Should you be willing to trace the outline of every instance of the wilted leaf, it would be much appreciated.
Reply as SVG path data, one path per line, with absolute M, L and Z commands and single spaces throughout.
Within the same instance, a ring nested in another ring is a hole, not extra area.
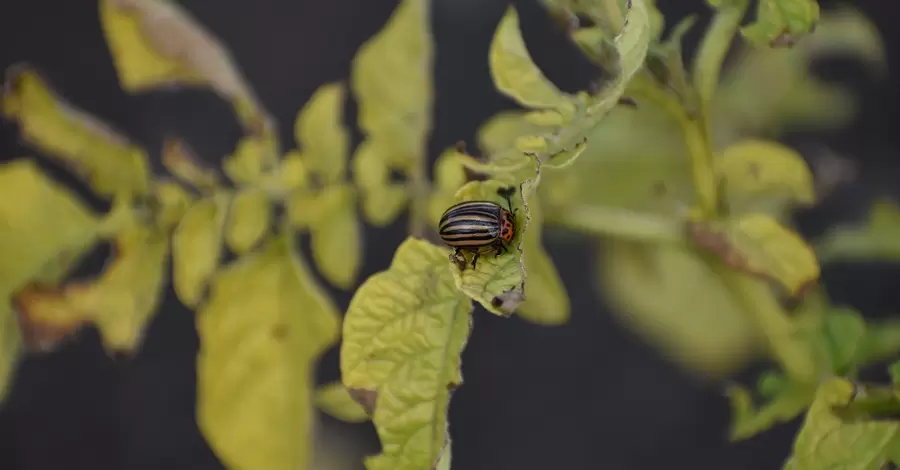
M 816 251 L 823 262 L 832 262 L 844 260 L 852 260 L 856 261 L 873 260 L 895 261 L 900 259 L 900 209 L 895 203 L 887 201 L 878 201 L 871 207 L 867 222 L 862 227 L 842 226 L 835 227 L 816 242 Z
M 749 139 L 738 142 L 726 148 L 714 162 L 720 183 L 724 188 L 724 195 L 730 215 L 751 212 L 764 212 L 780 216 L 792 204 L 810 205 L 815 202 L 813 178 L 809 168 L 801 156 L 795 151 L 776 142 Z
M 728 396 L 732 410 L 730 436 L 732 440 L 741 440 L 750 438 L 778 424 L 790 421 L 803 413 L 812 401 L 815 393 L 814 386 L 800 383 L 788 382 L 785 388 L 779 391 L 775 396 L 759 407 L 754 406 L 752 397 L 749 391 L 739 386 L 728 387 Z
M 741 31 L 744 37 L 758 46 L 779 47 L 789 47 L 795 44 L 801 37 L 813 30 L 819 19 L 819 6 L 817 0 L 759 0 L 755 23 L 744 27 Z
M 0 249 L 0 295 L 8 295 L 47 270 L 48 265 L 53 265 L 55 271 L 62 272 L 74 265 L 81 254 L 86 253 L 97 239 L 100 221 L 83 206 L 63 187 L 42 174 L 38 166 L 32 160 L 17 160 L 0 166 Z M 58 266 L 58 260 L 67 260 L 62 267 Z
M 525 202 L 520 188 L 513 186 L 515 193 L 510 197 L 515 220 L 515 235 L 512 241 L 506 245 L 507 252 L 498 254 L 487 252 L 488 248 L 481 249 L 486 252 L 479 257 L 474 270 L 470 264 L 474 254 L 464 251 L 460 254 L 465 257 L 466 265 L 461 271 L 461 263 L 451 256 L 449 264 L 457 287 L 471 298 L 484 306 L 488 311 L 505 317 L 514 313 L 524 299 L 525 268 L 522 263 L 523 238 L 527 223 Z M 486 181 L 471 181 L 457 191 L 454 202 L 473 200 L 482 200 L 491 201 L 507 208 L 507 201 L 497 192 L 508 188 L 495 179 Z
M 64 290 L 53 287 L 45 287 L 34 284 L 30 284 L 15 292 L 11 299 L 18 319 L 22 343 L 26 350 L 30 352 L 52 352 L 66 339 L 73 336 L 84 326 L 90 322 L 89 313 L 77 309 L 66 295 Z
M 522 303 L 517 312 L 519 316 L 532 322 L 545 325 L 557 325 L 566 323 L 569 317 L 570 307 L 568 294 L 560 278 L 553 261 L 543 247 L 541 230 L 543 226 L 542 208 L 537 200 L 531 200 L 528 205 L 531 218 L 528 229 L 524 236 L 523 243 L 523 256 L 525 269 L 528 276 L 525 292 L 526 300 Z
M 347 167 L 349 135 L 343 124 L 344 91 L 341 84 L 328 84 L 317 89 L 303 109 L 299 112 L 296 120 L 294 133 L 297 144 L 301 146 L 305 157 L 306 168 L 322 178 L 322 184 L 331 184 L 342 180 Z
M 230 249 L 237 254 L 241 254 L 249 250 L 258 243 L 269 229 L 271 222 L 271 210 L 269 198 L 263 190 L 259 189 L 248 188 L 239 192 L 234 196 L 229 213 L 225 234 L 225 239 Z
M 354 187 L 348 185 L 334 185 L 326 188 L 316 202 L 321 206 L 311 228 L 311 248 L 314 261 L 325 278 L 334 285 L 348 290 L 355 281 L 359 270 L 362 254 L 362 244 L 359 223 L 356 216 Z
M 225 466 L 236 469 L 294 470 L 307 467 L 312 458 L 311 440 L 313 412 L 312 393 L 315 359 L 338 338 L 339 322 L 335 306 L 316 284 L 303 262 L 293 254 L 289 237 L 280 235 L 269 240 L 261 250 L 245 255 L 218 272 L 211 283 L 210 296 L 197 315 L 197 329 L 200 339 L 197 367 L 197 422 L 207 441 Z
M 174 176 L 183 182 L 203 192 L 212 192 L 221 184 L 218 172 L 214 169 L 208 166 L 182 140 L 169 138 L 164 143 L 162 155 L 162 162 L 165 167 Z
M 226 98 L 233 102 L 238 109 L 238 115 L 246 120 L 248 108 L 258 108 L 256 100 L 225 47 L 179 5 L 169 0 L 100 0 L 100 21 L 122 88 L 131 93 L 138 93 L 174 85 L 202 85 L 209 86 Z M 255 109 L 248 112 L 259 117 L 263 114 L 262 109 Z
M 315 400 L 318 407 L 328 414 L 343 421 L 353 423 L 364 422 L 369 420 L 366 410 L 357 402 L 353 398 L 345 386 L 339 382 L 333 382 L 319 388 L 316 392 L 316 396 Z
M 4 302 L 0 308 L 0 409 L 2 409 L 2 404 L 11 388 L 21 352 L 21 336 L 18 325 L 8 302 Z
M 225 225 L 229 211 L 230 197 L 227 193 L 220 193 L 195 201 L 185 214 L 173 234 L 172 246 L 173 264 L 173 284 L 179 299 L 187 306 L 195 308 L 205 294 L 208 280 L 218 267 L 223 243 Z
M 6 86 L 0 99 L 0 109 L 5 117 L 17 121 L 22 138 L 31 145 L 58 161 L 84 179 L 101 196 L 110 198 L 116 195 L 146 195 L 149 188 L 150 169 L 145 152 L 106 124 L 74 107 L 55 94 L 51 88 L 37 72 L 23 65 L 8 69 Z
M 400 245 L 388 270 L 370 277 L 356 292 L 345 317 L 340 358 L 343 384 L 348 387 L 376 393 L 373 420 L 382 443 L 382 454 L 366 459 L 366 467 L 371 470 L 419 470 L 433 468 L 447 439 L 447 412 L 451 390 L 461 384 L 460 355 L 469 336 L 471 301 L 457 290 L 446 266 L 448 251 L 411 237 Z
M 713 270 L 695 253 L 675 246 L 651 245 L 615 240 L 606 240 L 599 262 L 600 287 L 614 307 L 613 311 L 619 320 L 669 357 L 689 368 L 702 374 L 717 377 L 724 376 L 738 369 L 756 353 L 760 332 Z
M 426 0 L 402 0 L 383 29 L 364 44 L 354 58 L 351 74 L 352 88 L 358 103 L 358 118 L 359 126 L 369 138 L 376 138 L 384 144 L 382 157 L 385 161 L 402 168 L 407 168 L 416 161 L 423 158 L 430 128 L 433 100 L 433 41 L 430 29 L 430 2 Z
M 381 148 L 380 140 L 376 138 L 369 138 L 358 146 L 352 161 L 352 168 L 353 180 L 360 192 L 359 199 L 362 211 L 367 221 L 378 227 L 383 227 L 395 220 L 407 204 L 408 200 L 407 188 L 404 184 L 391 182 L 389 162 L 386 148 Z
M 799 295 L 805 287 L 819 279 L 820 270 L 816 257 L 812 250 L 799 235 L 786 228 L 773 218 L 764 214 L 752 213 L 724 221 L 710 222 L 697 222 L 690 224 L 689 230 L 694 242 L 700 246 L 717 254 L 729 268 L 771 279 L 779 283 L 793 296 Z
M 499 24 L 491 44 L 489 57 L 491 72 L 495 85 L 499 91 L 514 99 L 523 106 L 535 108 L 568 109 L 568 113 L 574 112 L 574 104 L 571 97 L 567 96 L 545 77 L 543 73 L 533 61 L 522 38 L 517 11 L 511 5 Z
M 900 421 L 858 419 L 848 420 L 842 419 L 833 408 L 847 405 L 852 401 L 855 394 L 854 385 L 845 379 L 833 378 L 820 385 L 801 429 L 794 443 L 792 455 L 784 468 L 791 470 L 845 469 L 880 470 L 890 460 L 896 459 L 898 441 L 897 432 L 900 427 Z

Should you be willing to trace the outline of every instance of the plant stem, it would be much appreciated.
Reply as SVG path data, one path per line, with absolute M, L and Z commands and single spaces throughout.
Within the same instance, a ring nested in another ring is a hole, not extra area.
M 716 260 L 712 260 L 712 267 L 742 306 L 745 311 L 753 317 L 768 341 L 769 347 L 775 358 L 791 379 L 801 383 L 815 383 L 819 376 L 820 368 L 813 349 L 795 335 L 794 326 L 791 322 L 766 283 L 743 273 L 733 271 Z
M 699 94 L 701 101 L 706 104 L 712 102 L 719 80 L 719 76 L 724 59 L 736 33 L 748 5 L 748 0 L 732 0 L 730 4 L 720 7 L 717 11 L 700 44 L 693 66 L 692 78 L 695 88 Z
M 545 217 L 552 223 L 563 226 L 572 230 L 593 235 L 601 235 L 635 241 L 670 244 L 686 244 L 686 238 L 683 224 L 678 220 L 634 212 L 625 209 L 597 207 L 576 206 L 554 214 L 548 213 Z

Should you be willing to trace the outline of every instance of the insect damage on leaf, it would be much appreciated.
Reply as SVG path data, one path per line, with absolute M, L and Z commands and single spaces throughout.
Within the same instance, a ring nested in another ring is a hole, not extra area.
M 452 389 L 462 383 L 460 357 L 470 331 L 471 300 L 458 291 L 446 266 L 448 251 L 419 239 L 409 238 L 400 245 L 388 270 L 370 277 L 356 292 L 345 316 L 340 357 L 342 381 L 360 403 L 370 403 L 374 397 L 372 418 L 382 443 L 382 454 L 365 459 L 369 470 L 429 470 L 438 460 L 448 440 L 446 415 Z
M 801 297 L 806 289 L 818 280 L 820 273 L 820 267 L 813 251 L 800 236 L 781 225 L 776 219 L 763 214 L 753 213 L 722 221 L 704 222 L 692 222 L 688 224 L 688 233 L 697 245 L 718 255 L 723 262 L 732 269 L 774 280 L 784 287 L 791 296 Z
M 18 123 L 20 134 L 26 142 L 57 161 L 85 180 L 95 192 L 104 197 L 111 198 L 116 195 L 146 195 L 149 188 L 150 169 L 144 150 L 130 142 L 127 138 L 96 118 L 74 107 L 58 96 L 40 74 L 25 64 L 9 67 L 0 103 L 0 110 L 3 116 Z
M 317 284 L 303 261 L 294 252 L 291 237 L 279 234 L 268 239 L 261 248 L 242 256 L 216 273 L 211 282 L 209 299 L 197 312 L 197 330 L 201 342 L 197 360 L 197 422 L 205 437 L 223 464 L 230 468 L 289 470 L 307 467 L 312 460 L 311 440 L 313 412 L 313 385 L 314 365 L 320 354 L 338 338 L 340 317 L 334 305 Z
M 509 186 L 495 180 L 469 182 L 457 191 L 454 202 L 473 201 L 489 201 L 505 208 L 507 203 L 505 196 L 509 195 L 513 219 L 513 237 L 510 241 L 501 240 L 505 249 L 492 252 L 489 246 L 476 248 L 478 260 L 473 262 L 476 253 L 463 250 L 450 256 L 449 264 L 457 288 L 491 312 L 501 316 L 508 316 L 515 312 L 525 297 L 525 270 L 523 262 L 523 245 L 524 235 L 530 222 L 530 215 L 522 191 L 527 185 Z

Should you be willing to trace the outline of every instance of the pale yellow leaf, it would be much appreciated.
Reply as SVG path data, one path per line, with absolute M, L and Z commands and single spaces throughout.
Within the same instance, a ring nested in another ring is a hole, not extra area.
M 316 201 L 320 205 L 320 210 L 311 228 L 311 249 L 316 265 L 328 281 L 342 289 L 349 289 L 356 280 L 360 266 L 362 254 L 362 244 L 359 224 L 356 213 L 354 188 L 349 185 L 337 185 L 327 187 Z
M 324 184 L 331 184 L 343 180 L 347 165 L 349 142 L 349 135 L 343 124 L 344 90 L 342 84 L 326 84 L 317 89 L 308 102 L 299 113 L 295 122 L 294 135 L 297 144 L 302 148 L 307 169 L 318 175 Z
M 225 239 L 229 248 L 237 254 L 242 254 L 254 247 L 270 229 L 271 221 L 271 208 L 269 198 L 263 190 L 259 189 L 248 188 L 237 193 L 234 197 L 231 206 L 225 232 Z
M 175 290 L 181 302 L 190 307 L 195 307 L 202 299 L 205 293 L 208 281 L 219 265 L 224 236 L 224 230 L 230 203 L 230 196 L 226 193 L 220 193 L 198 200 L 187 211 L 173 233 L 172 247 L 173 267 L 173 282 Z
M 526 299 L 518 309 L 517 314 L 528 321 L 544 325 L 560 325 L 568 322 L 570 311 L 569 297 L 553 261 L 543 247 L 541 230 L 543 226 L 543 216 L 540 201 L 534 198 L 529 201 L 529 209 L 531 220 L 523 241 L 523 256 L 525 269 L 528 276 L 525 292 Z
M 345 386 L 339 382 L 333 382 L 319 388 L 316 392 L 315 400 L 318 407 L 329 415 L 346 422 L 364 422 L 369 420 L 366 410 L 357 402 L 353 398 Z

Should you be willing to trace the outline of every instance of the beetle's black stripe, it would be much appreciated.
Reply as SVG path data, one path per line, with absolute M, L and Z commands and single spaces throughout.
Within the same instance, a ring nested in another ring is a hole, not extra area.
M 479 247 L 489 245 L 496 241 L 500 234 L 502 209 L 498 204 L 488 201 L 466 201 L 452 206 L 444 213 L 439 222 L 439 234 L 446 245 L 453 247 Z

